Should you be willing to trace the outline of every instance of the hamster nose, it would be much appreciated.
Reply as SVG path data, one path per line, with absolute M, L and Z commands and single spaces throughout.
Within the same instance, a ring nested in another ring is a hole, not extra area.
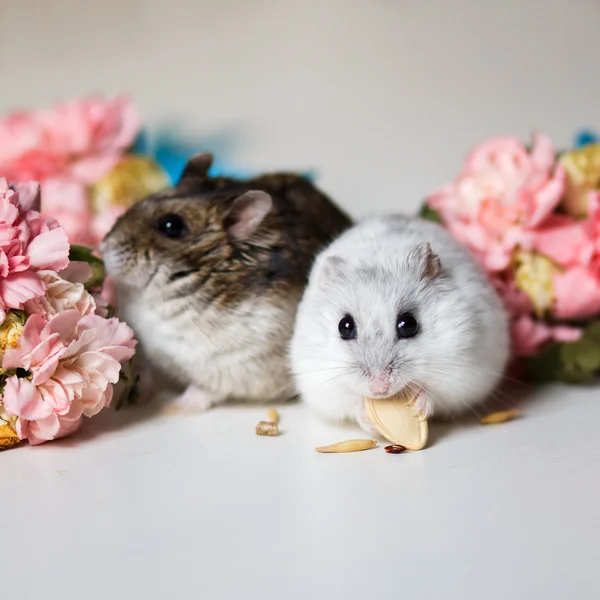
M 389 392 L 390 387 L 389 378 L 384 375 L 379 375 L 377 376 L 372 376 L 369 381 L 369 388 L 371 393 L 375 395 L 384 395 Z

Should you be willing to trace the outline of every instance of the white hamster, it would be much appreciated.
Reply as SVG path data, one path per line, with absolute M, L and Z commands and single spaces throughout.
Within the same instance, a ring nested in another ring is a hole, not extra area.
M 417 408 L 426 416 L 438 415 L 449 416 L 485 400 L 502 378 L 510 350 L 508 317 L 501 300 L 472 255 L 441 226 L 424 220 L 396 215 L 368 218 L 346 232 L 318 255 L 297 313 L 290 354 L 296 384 L 303 400 L 329 420 L 356 420 L 364 429 L 371 430 L 363 408 L 362 397 L 385 398 L 407 388 L 417 394 Z

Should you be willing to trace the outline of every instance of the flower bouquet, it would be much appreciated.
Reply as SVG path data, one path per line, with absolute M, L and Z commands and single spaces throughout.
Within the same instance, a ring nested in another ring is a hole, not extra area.
M 98 292 L 103 284 L 102 262 L 83 247 L 70 247 L 67 234 L 55 219 L 43 217 L 40 213 L 40 194 L 38 184 L 9 184 L 6 179 L 0 179 L 0 449 L 11 447 L 24 440 L 36 444 L 67 435 L 79 428 L 83 417 L 92 417 L 112 402 L 114 384 L 119 382 L 121 367 L 133 357 L 135 344 L 132 329 L 109 314 L 110 307 L 103 306 Z
M 421 215 L 442 223 L 452 235 L 472 251 L 495 285 L 512 317 L 512 337 L 514 357 L 526 376 L 535 381 L 589 382 L 600 372 L 600 144 L 587 137 L 582 147 L 558 153 L 547 136 L 535 134 L 530 148 L 514 137 L 501 137 L 488 140 L 471 150 L 456 180 L 427 196 Z
M 43 214 L 59 221 L 73 243 L 96 247 L 120 214 L 134 202 L 167 186 L 169 182 L 167 174 L 152 156 L 134 151 L 134 144 L 140 133 L 140 121 L 137 111 L 129 98 L 122 96 L 107 100 L 93 95 L 64 102 L 49 109 L 15 111 L 0 119 L 0 175 L 11 181 L 37 181 L 41 184 L 44 201 Z

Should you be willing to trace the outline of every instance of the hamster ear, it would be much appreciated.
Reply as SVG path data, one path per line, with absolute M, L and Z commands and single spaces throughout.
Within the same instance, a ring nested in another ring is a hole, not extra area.
M 341 282 L 345 280 L 345 271 L 346 261 L 338 256 L 334 255 L 326 258 L 323 263 L 319 277 L 319 284 L 326 289 L 329 284 Z
M 441 271 L 441 264 L 438 256 L 433 251 L 429 242 L 425 242 L 418 245 L 411 250 L 408 256 L 409 265 L 414 266 L 418 273 L 419 279 L 432 279 L 438 276 Z
M 187 162 L 180 178 L 179 183 L 188 178 L 204 179 L 208 177 L 208 172 L 213 162 L 213 156 L 209 153 L 200 153 L 191 157 Z
M 230 239 L 237 240 L 243 240 L 249 238 L 257 229 L 272 208 L 273 204 L 271 196 L 267 193 L 263 191 L 256 190 L 246 192 L 234 200 L 233 204 L 225 216 L 224 221 L 224 227 Z

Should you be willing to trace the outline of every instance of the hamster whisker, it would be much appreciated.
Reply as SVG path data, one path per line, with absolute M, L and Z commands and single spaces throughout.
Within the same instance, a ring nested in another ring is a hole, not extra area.
M 466 401 L 461 397 L 458 397 L 459 401 L 468 409 L 479 419 L 481 419 L 484 415 L 477 411 L 475 407 L 474 407 Z M 439 400 L 436 396 L 436 395 L 429 391 L 427 392 L 431 397 L 437 404 L 441 404 Z
M 340 373 L 322 382 L 320 382 L 324 385 L 329 383 L 344 376 L 347 373 Z
M 515 402 L 510 400 L 507 394 L 498 389 L 493 391 L 488 397 L 493 400 L 498 402 L 505 407 L 510 408 L 514 408 Z
M 335 362 L 340 364 L 351 365 L 355 365 L 358 364 L 354 361 L 345 361 L 337 359 L 334 359 L 326 357 L 318 357 L 319 362 L 327 361 L 328 362 Z M 306 347 L 310 347 L 308 346 L 303 346 Z

